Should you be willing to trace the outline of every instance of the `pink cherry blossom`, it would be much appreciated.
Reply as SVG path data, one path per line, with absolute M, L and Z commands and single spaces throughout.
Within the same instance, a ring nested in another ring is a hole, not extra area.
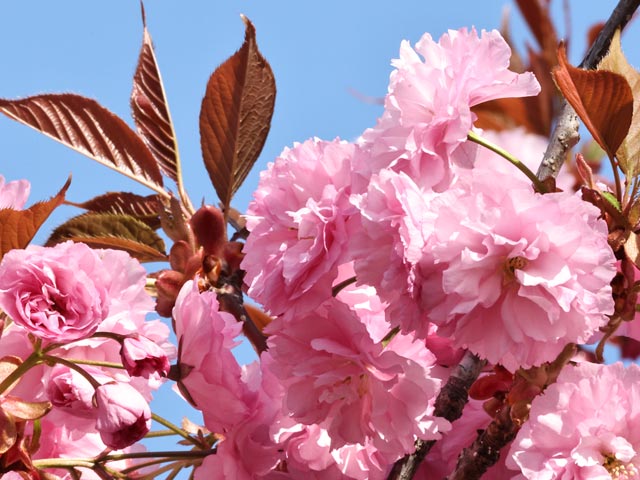
M 366 195 L 352 195 L 351 201 L 360 209 L 357 217 L 362 227 L 355 230 L 351 238 L 351 255 L 354 260 L 356 275 L 359 283 L 373 286 L 382 300 L 388 305 L 386 312 L 388 321 L 394 326 L 401 326 L 403 331 L 415 331 L 421 336 L 427 336 L 429 325 L 421 303 L 423 278 L 418 265 L 427 261 L 425 257 L 428 253 L 427 242 L 433 232 L 437 211 L 434 205 L 439 202 L 437 194 L 431 190 L 423 190 L 406 173 L 385 169 L 372 177 Z
M 148 379 L 151 374 L 156 373 L 162 376 L 167 376 L 170 366 L 168 358 L 164 350 L 158 344 L 143 336 L 138 335 L 125 338 L 122 343 L 121 352 L 122 362 L 130 376 L 140 376 Z
M 78 372 L 69 368 L 69 367 L 58 364 L 46 372 L 46 393 L 47 397 L 55 407 L 62 408 L 68 414 L 82 417 L 95 419 L 97 412 L 92 400 L 95 393 L 95 389 L 87 379 Z M 99 383 L 111 381 L 113 379 L 103 374 L 101 370 L 88 366 L 83 366 L 83 369 Z
M 259 364 L 255 362 L 243 368 L 242 385 L 255 394 L 243 397 L 245 414 L 243 418 L 235 417 L 235 423 L 228 426 L 216 448 L 216 454 L 207 456 L 200 467 L 195 470 L 194 475 L 195 480 L 233 479 L 246 480 L 279 478 L 273 471 L 284 458 L 281 446 L 274 441 L 270 428 L 280 415 L 282 394 L 282 388 L 266 366 L 267 362 L 261 360 Z M 203 411 L 206 420 L 208 410 L 215 410 L 218 405 L 214 402 L 208 402 Z
M 207 291 L 200 293 L 196 282 L 188 280 L 182 288 L 178 296 L 173 312 L 176 334 L 180 346 L 179 365 L 186 372 L 180 382 L 182 389 L 186 390 L 195 407 L 202 411 L 207 428 L 216 433 L 225 433 L 249 415 L 248 398 L 255 395 L 242 380 L 243 371 L 233 355 L 232 350 L 238 343 L 235 339 L 241 332 L 242 326 L 231 314 L 219 311 L 219 305 L 214 291 Z
M 95 427 L 95 418 L 87 419 L 70 416 L 65 411 L 55 408 L 41 420 L 42 432 L 40 436 L 40 447 L 33 457 L 35 459 L 66 459 L 89 458 L 95 457 L 104 451 L 106 447 Z M 132 467 L 137 460 L 126 459 L 108 463 L 110 469 L 121 470 Z M 105 477 L 88 468 L 80 467 L 82 480 L 101 480 Z M 54 474 L 65 480 L 72 480 L 76 478 L 66 469 L 52 469 L 48 468 L 45 472 Z M 141 452 L 146 449 L 139 443 L 118 451 L 118 453 Z
M 24 207 L 30 192 L 30 183 L 26 180 L 17 180 L 6 183 L 4 177 L 0 174 L 0 209 L 10 208 L 16 210 L 20 210 Z
M 520 470 L 521 474 L 513 478 L 541 480 L 545 479 L 589 479 L 602 478 L 631 479 L 640 477 L 640 433 L 638 429 L 640 396 L 640 367 L 634 364 L 625 367 L 620 363 L 609 365 L 582 363 L 576 366 L 565 366 L 556 383 L 548 387 L 543 394 L 533 400 L 528 422 L 523 425 L 511 447 L 507 464 L 509 468 Z
M 264 305 L 272 314 L 277 315 L 292 308 L 310 309 L 331 296 L 332 283 L 337 274 L 337 267 L 344 262 L 349 240 L 347 221 L 352 208 L 348 201 L 349 188 L 351 179 L 350 160 L 356 149 L 355 145 L 337 140 L 330 142 L 315 138 L 283 151 L 274 163 L 270 163 L 267 171 L 261 173 L 261 179 L 247 213 L 247 227 L 251 233 L 244 248 L 246 255 L 241 267 L 246 270 L 245 282 L 249 285 L 248 295 Z
M 137 390 L 130 385 L 125 383 L 111 382 L 98 387 L 95 392 L 95 399 L 98 410 L 96 424 L 96 429 L 105 445 L 114 449 L 121 449 L 129 446 L 140 440 L 149 432 L 151 425 L 151 412 L 148 403 Z
M 108 332 L 123 335 L 141 335 L 158 345 L 169 359 L 175 358 L 177 348 L 169 342 L 169 327 L 160 320 L 147 318 L 154 309 L 154 301 L 145 290 L 146 278 L 146 271 L 139 262 L 123 251 L 107 250 L 95 250 L 108 267 L 109 280 L 106 282 L 110 300 L 108 316 L 98 325 L 97 332 Z M 91 337 L 63 346 L 62 356 L 99 362 L 122 363 L 120 343 L 110 338 Z M 126 370 L 112 369 L 103 369 L 103 373 L 118 381 L 131 383 L 147 400 L 151 400 L 151 392 L 160 387 L 164 380 L 160 373 L 151 373 L 146 377 L 130 377 Z
M 401 45 L 399 58 L 391 62 L 396 69 L 391 75 L 388 93 L 385 100 L 385 111 L 375 127 L 363 133 L 362 143 L 372 154 L 365 168 L 374 173 L 385 167 L 407 172 L 420 186 L 444 191 L 455 178 L 452 165 L 471 167 L 477 146 L 466 141 L 468 132 L 472 129 L 475 116 L 471 111 L 471 107 L 493 99 L 536 95 L 541 88 L 532 73 L 518 74 L 509 70 L 510 48 L 497 31 L 482 31 L 479 37 L 475 29 L 446 32 L 437 43 L 426 33 L 413 48 L 404 40 Z
M 422 306 L 428 313 L 428 318 L 438 326 L 438 334 L 452 337 L 457 346 L 465 347 L 494 363 L 500 363 L 511 371 L 553 360 L 567 342 L 584 343 L 607 319 L 606 315 L 613 312 L 610 282 L 615 273 L 615 258 L 607 242 L 607 227 L 597 208 L 569 193 L 537 194 L 514 183 L 507 189 L 508 179 L 493 172 L 479 170 L 471 182 L 469 191 L 460 195 L 450 191 L 449 202 L 440 207 L 426 263 L 420 265 L 423 277 L 428 279 L 422 286 Z
M 67 242 L 48 248 L 30 245 L 26 250 L 11 250 L 4 256 L 0 265 L 0 306 L 12 319 L 15 323 L 37 337 L 50 342 L 67 342 L 87 337 L 96 331 L 99 325 L 108 316 L 110 299 L 108 293 L 109 275 L 97 252 L 83 244 Z
M 368 441 L 366 445 L 354 444 L 348 444 L 336 449 L 331 450 L 331 439 L 327 431 L 319 425 L 304 425 L 292 423 L 291 419 L 283 418 L 276 436 L 279 442 L 284 446 L 286 459 L 287 471 L 293 479 L 331 480 L 336 479 L 381 480 L 386 478 L 393 464 L 388 464 Z
M 304 425 L 321 424 L 330 436 L 332 450 L 348 444 L 363 444 L 368 440 L 387 461 L 392 461 L 413 450 L 414 438 L 438 438 L 440 431 L 448 429 L 448 422 L 432 416 L 433 402 L 439 390 L 440 380 L 432 375 L 433 355 L 422 345 L 418 345 L 420 352 L 412 352 L 410 346 L 413 340 L 398 338 L 400 348 L 393 347 L 396 337 L 386 348 L 373 341 L 354 311 L 338 300 L 331 300 L 305 316 L 295 316 L 287 320 L 277 319 L 269 325 L 269 356 L 274 359 L 269 368 L 280 380 L 284 388 L 283 412 Z

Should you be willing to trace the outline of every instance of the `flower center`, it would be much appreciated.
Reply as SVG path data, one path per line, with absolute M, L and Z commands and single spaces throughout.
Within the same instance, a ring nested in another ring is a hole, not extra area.
M 528 264 L 528 260 L 526 258 L 518 256 L 507 259 L 504 265 L 504 284 L 510 283 L 510 282 L 515 280 L 515 271 L 519 269 L 521 270 L 525 268 Z
M 613 453 L 603 454 L 605 459 L 602 466 L 608 471 L 613 480 L 631 480 L 640 478 L 640 472 L 636 466 L 632 463 L 625 463 L 617 459 Z

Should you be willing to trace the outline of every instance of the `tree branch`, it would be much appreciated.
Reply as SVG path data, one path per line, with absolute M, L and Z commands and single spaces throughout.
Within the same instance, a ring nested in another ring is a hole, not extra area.
M 565 100 L 562 105 L 562 109 L 554 130 L 551 136 L 549 144 L 537 173 L 538 178 L 542 180 L 550 176 L 557 177 L 560 169 L 566 158 L 567 152 L 578 143 L 580 137 L 578 131 L 579 125 L 578 118 L 574 110 Z M 594 69 L 607 52 L 613 35 L 618 28 L 623 29 L 640 5 L 640 0 L 620 0 L 581 63 L 579 67 L 586 69 Z
M 454 368 L 447 382 L 441 390 L 436 400 L 434 414 L 435 416 L 442 417 L 452 422 L 459 418 L 462 414 L 463 409 L 468 400 L 468 390 L 479 375 L 486 362 L 473 354 L 467 351 L 459 365 Z M 412 479 L 420 464 L 434 444 L 436 440 L 427 441 L 419 439 L 415 443 L 416 449 L 413 454 L 408 455 L 397 461 L 389 475 L 387 480 L 408 480 Z
M 472 480 L 479 479 L 486 471 L 490 467 L 496 463 L 500 456 L 501 449 L 515 438 L 519 428 L 512 420 L 510 415 L 511 407 L 506 404 L 486 429 L 475 440 L 471 447 L 463 449 L 453 473 L 446 480 Z

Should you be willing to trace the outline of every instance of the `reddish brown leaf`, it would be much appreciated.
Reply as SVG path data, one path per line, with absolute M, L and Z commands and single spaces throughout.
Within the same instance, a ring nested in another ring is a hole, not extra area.
M 65 194 L 71 182 L 71 178 L 69 178 L 58 194 L 47 201 L 37 203 L 25 210 L 4 209 L 0 210 L 0 260 L 9 250 L 25 248 L 33 238 L 40 227 L 53 211 L 56 208 L 63 203 Z
M 528 118 L 535 132 L 543 136 L 550 137 L 552 126 L 555 120 L 554 106 L 557 102 L 558 93 L 551 74 L 552 66 L 556 64 L 555 58 L 553 64 L 549 63 L 543 55 L 528 48 L 528 56 L 530 64 L 529 68 L 534 74 L 538 80 L 541 86 L 541 91 L 539 95 L 534 97 L 527 97 L 523 98 L 528 114 Z
M 550 4 L 549 0 L 516 0 L 516 3 L 542 51 L 543 55 L 551 65 L 555 65 L 555 49 L 558 42 L 558 37 L 551 19 Z
M 160 228 L 160 217 L 159 213 L 161 206 L 161 201 L 158 195 L 141 196 L 133 193 L 125 192 L 109 192 L 82 203 L 75 203 L 67 201 L 64 203 L 98 213 L 109 213 L 130 215 L 145 223 L 154 230 Z
M 92 99 L 73 94 L 43 94 L 16 100 L 0 99 L 0 111 L 12 119 L 29 126 L 73 149 L 155 190 L 162 185 L 162 175 L 151 153 L 144 143 L 124 121 Z
M 525 70 L 524 63 L 516 48 L 512 38 L 509 17 L 509 9 L 504 9 L 501 20 L 500 32 L 504 40 L 509 46 L 511 50 L 511 53 L 509 65 L 509 69 L 522 74 Z
M 22 359 L 16 356 L 6 355 L 0 359 L 0 381 L 4 381 L 22 364 Z M 6 390 L 4 392 L 9 392 L 17 383 L 20 380 L 18 379 Z
M 595 41 L 602 30 L 606 22 L 598 22 L 590 27 L 587 33 L 587 42 L 585 56 L 589 49 L 595 42 Z
M 144 223 L 130 216 L 126 215 L 103 213 L 87 213 L 71 219 L 56 228 L 45 245 L 50 246 L 69 240 L 85 243 L 94 248 L 109 248 L 123 250 L 142 262 L 163 261 L 167 259 L 163 240 L 150 228 Z
M 44 416 L 51 410 L 52 405 L 49 401 L 35 402 L 30 402 L 11 395 L 6 395 L 2 401 L 2 410 L 15 418 L 23 421 L 30 420 L 35 420 Z
M 156 160 L 162 172 L 168 177 L 177 182 L 179 174 L 179 170 L 177 141 L 175 135 L 162 80 L 156 59 L 151 38 L 146 26 L 144 10 L 142 6 L 143 26 L 143 39 L 142 46 L 133 80 L 133 87 L 130 100 L 133 118 L 138 132 L 148 146 Z
M 3 409 L 0 409 L 0 454 L 2 456 L 13 447 L 17 440 L 18 434 L 15 420 L 7 413 L 5 413 Z
M 274 106 L 276 90 L 274 77 L 271 68 L 258 49 L 255 36 L 255 28 L 249 20 L 243 16 L 246 28 L 244 43 L 238 51 L 217 68 L 210 78 L 208 82 L 200 113 L 200 134 L 204 161 L 212 183 L 226 212 L 232 197 L 244 180 L 260 154 L 268 133 Z
M 564 45 L 560 45 L 558 52 L 559 66 L 554 69 L 553 75 L 559 89 L 574 109 L 598 144 L 613 158 L 620 145 L 628 133 L 633 113 L 633 97 L 631 89 L 626 79 L 621 75 L 607 71 L 588 71 L 574 67 L 568 63 Z
M 598 65 L 597 70 L 607 70 L 622 75 L 627 81 L 634 97 L 633 104 L 633 114 L 630 128 L 625 138 L 616 153 L 619 164 L 622 170 L 625 174 L 629 182 L 640 172 L 640 73 L 629 64 L 621 48 L 620 35 L 620 30 L 617 30 L 612 38 L 608 52 Z

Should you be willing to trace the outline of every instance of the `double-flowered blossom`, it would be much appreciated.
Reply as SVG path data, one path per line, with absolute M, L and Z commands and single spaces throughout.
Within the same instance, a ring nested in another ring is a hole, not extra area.
M 289 319 L 277 319 L 269 325 L 269 354 L 272 359 L 271 370 L 284 386 L 283 408 L 295 421 L 306 425 L 321 424 L 327 431 L 331 439 L 331 450 L 350 444 L 370 444 L 390 462 L 413 450 L 414 438 L 434 439 L 440 437 L 440 432 L 448 428 L 448 422 L 433 416 L 433 403 L 440 387 L 440 381 L 433 373 L 434 356 L 420 343 L 413 352 L 413 339 L 397 335 L 385 348 L 381 343 L 374 342 L 356 312 L 340 301 L 334 299 L 326 302 L 309 314 Z
M 31 246 L 24 250 L 15 249 L 8 252 L 3 258 L 0 268 L 0 308 L 6 312 L 16 324 L 35 336 L 49 342 L 62 343 L 88 337 L 96 331 L 99 325 L 108 316 L 110 299 L 108 289 L 111 277 L 110 269 L 102 260 L 98 252 L 84 244 L 77 244 L 69 241 L 50 248 Z
M 75 362 L 97 364 L 80 366 L 102 389 L 102 409 L 96 405 L 96 387 L 77 371 L 62 365 L 40 365 L 26 372 L 11 392 L 27 401 L 50 401 L 54 406 L 42 421 L 41 446 L 33 455 L 34 459 L 53 457 L 91 457 L 99 454 L 108 446 L 120 449 L 140 439 L 148 430 L 148 403 L 151 399 L 151 393 L 162 384 L 161 371 L 130 369 L 132 375 L 139 373 L 144 376 L 131 376 L 127 370 L 97 365 L 122 363 L 121 344 L 115 337 L 142 336 L 157 347 L 146 346 L 163 362 L 174 355 L 174 347 L 168 342 L 169 328 L 159 320 L 146 320 L 153 309 L 153 301 L 145 291 L 146 272 L 139 262 L 123 251 L 91 249 L 85 245 L 68 242 L 51 247 L 29 247 L 25 250 L 12 250 L 6 254 L 0 267 L 7 285 L 2 298 L 14 299 L 14 305 L 2 305 L 13 321 L 4 328 L 0 341 L 0 351 L 24 360 L 34 351 L 28 333 L 56 344 L 47 354 Z M 109 397 L 112 384 L 118 384 L 117 391 L 131 396 L 129 403 L 141 414 L 130 422 L 132 413 L 109 418 Z M 38 315 L 46 319 L 48 314 L 60 322 L 38 323 L 33 319 Z M 104 332 L 107 336 L 90 337 L 93 332 Z M 22 278 L 15 278 L 19 272 L 26 273 Z M 91 292 L 99 292 L 90 300 Z M 92 310 L 91 305 L 99 305 Z
M 433 232 L 436 214 L 432 204 L 438 201 L 438 195 L 430 190 L 423 190 L 406 173 L 385 169 L 372 176 L 366 195 L 352 195 L 352 201 L 359 209 L 360 228 L 354 231 L 350 245 L 358 282 L 374 286 L 380 298 L 388 304 L 386 315 L 392 326 L 401 326 L 403 331 L 414 331 L 421 336 L 426 336 L 429 327 L 424 310 L 421 305 L 423 279 L 417 264 L 426 261 L 426 243 Z
M 396 69 L 392 72 L 385 102 L 385 111 L 375 127 L 365 132 L 360 142 L 371 152 L 371 157 L 362 167 L 374 173 L 384 168 L 407 172 L 420 186 L 442 191 L 447 189 L 456 177 L 452 165 L 467 167 L 472 166 L 477 146 L 466 141 L 468 132 L 472 129 L 475 116 L 471 111 L 471 107 L 493 99 L 536 95 L 541 89 L 532 73 L 518 74 L 509 70 L 510 48 L 497 31 L 482 31 L 480 35 L 474 30 L 461 29 L 457 31 L 451 30 L 435 42 L 429 34 L 425 34 L 412 49 L 408 41 L 402 41 L 399 58 L 391 62 Z
M 538 480 L 607 479 L 640 479 L 640 433 L 638 426 L 640 419 L 640 367 L 632 365 L 625 368 L 621 363 L 606 365 L 582 363 L 575 366 L 566 366 L 558 377 L 558 381 L 547 388 L 543 394 L 535 398 L 532 404 L 528 422 L 523 425 L 511 447 L 507 464 L 509 468 L 520 470 L 521 474 L 513 478 Z
M 281 459 L 277 446 L 270 433 L 270 426 L 280 410 L 281 387 L 267 371 L 261 371 L 262 362 L 240 367 L 231 350 L 238 344 L 236 337 L 241 333 L 242 325 L 230 314 L 220 311 L 215 291 L 200 292 L 195 281 L 187 281 L 180 291 L 173 312 L 179 345 L 179 360 L 182 377 L 180 381 L 182 390 L 203 415 L 205 426 L 221 440 L 216 446 L 216 454 L 208 456 L 195 472 L 195 479 L 217 479 L 232 478 L 240 480 L 258 478 L 269 473 Z
M 386 169 L 373 176 L 366 195 L 353 195 L 352 200 L 360 208 L 362 229 L 353 236 L 352 250 L 358 280 L 375 286 L 381 298 L 389 303 L 387 318 L 391 324 L 426 337 L 430 322 L 438 326 L 438 335 L 451 338 L 455 347 L 467 348 L 493 363 L 500 363 L 511 371 L 553 360 L 567 342 L 585 343 L 607 320 L 606 314 L 614 313 L 610 282 L 615 273 L 615 258 L 607 242 L 607 227 L 598 209 L 573 194 L 561 192 L 542 195 L 534 192 L 525 177 L 515 169 L 490 168 L 485 162 L 474 169 L 461 171 L 454 187 L 442 193 L 422 190 L 407 174 Z
M 348 225 L 349 212 L 353 209 L 348 200 L 351 181 L 351 160 L 357 147 L 344 141 L 324 141 L 314 138 L 285 150 L 261 175 L 260 182 L 248 209 L 247 226 L 251 233 L 243 250 L 247 253 L 241 267 L 246 270 L 245 281 L 249 287 L 248 294 L 264 305 L 272 314 L 277 315 L 295 308 L 303 310 L 312 309 L 331 295 L 331 288 L 339 265 L 344 263 L 349 240 Z
M 423 275 L 429 279 L 423 286 L 423 305 L 430 321 L 436 324 L 440 335 L 450 336 L 456 344 L 467 348 L 493 363 L 500 363 L 511 371 L 553 360 L 568 342 L 584 343 L 608 320 L 606 315 L 614 312 L 610 282 L 615 273 L 615 258 L 607 242 L 607 227 L 598 209 L 575 195 L 563 192 L 540 195 L 491 171 L 479 170 L 473 173 L 466 190 L 448 192 L 442 197 L 433 234 L 429 241 L 429 263 L 422 265 Z
M 248 415 L 247 397 L 254 395 L 241 380 L 242 370 L 233 355 L 232 350 L 238 343 L 236 338 L 241 332 L 242 326 L 230 313 L 220 312 L 215 291 L 207 291 L 200 293 L 196 281 L 187 281 L 181 290 L 174 307 L 175 330 L 179 346 L 179 361 L 184 373 L 181 383 L 196 408 L 203 411 L 205 423 L 210 430 L 217 433 L 224 433 Z M 214 407 L 208 408 L 212 403 L 210 398 L 215 398 Z

